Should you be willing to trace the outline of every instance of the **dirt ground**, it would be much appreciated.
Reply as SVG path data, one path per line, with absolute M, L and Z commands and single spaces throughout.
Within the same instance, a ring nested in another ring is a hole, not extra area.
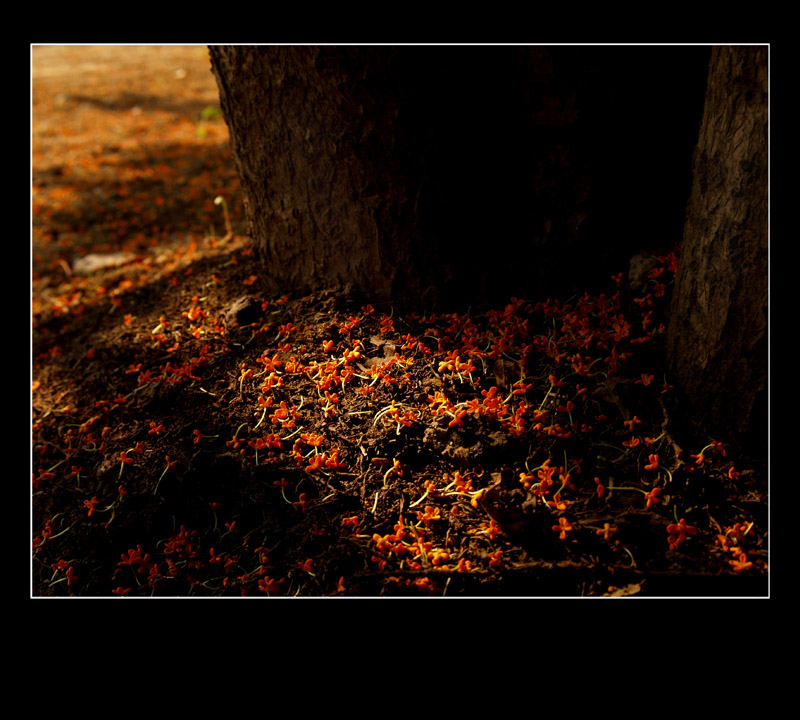
M 484 597 L 767 596 L 767 467 L 710 438 L 692 438 L 678 422 L 663 365 L 664 315 L 679 258 L 674 248 L 648 248 L 642 287 L 632 291 L 622 267 L 601 295 L 530 301 L 510 297 L 506 306 L 479 312 L 411 315 L 363 304 L 343 291 L 309 297 L 264 297 L 255 275 L 255 259 L 243 226 L 242 201 L 205 47 L 33 47 L 32 408 L 31 596 L 102 597 L 480 596 Z

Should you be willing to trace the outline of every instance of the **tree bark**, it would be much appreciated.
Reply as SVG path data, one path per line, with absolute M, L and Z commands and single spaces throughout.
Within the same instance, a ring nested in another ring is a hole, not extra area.
M 668 362 L 673 380 L 689 406 L 692 419 L 698 429 L 760 448 L 766 447 L 768 295 L 768 163 L 767 47 L 714 47 L 710 64 L 704 112 L 694 159 L 694 179 L 687 210 L 680 264 L 675 284 L 668 335 Z
M 275 293 L 313 291 L 326 287 L 354 284 L 371 300 L 384 301 L 423 294 L 433 282 L 434 249 L 422 244 L 418 218 L 420 188 L 424 179 L 425 137 L 419 139 L 416 155 L 407 151 L 413 145 L 402 133 L 420 132 L 418 118 L 398 120 L 398 103 L 409 90 L 394 48 L 268 47 L 210 47 L 213 72 L 217 78 L 223 111 L 230 128 L 234 156 L 243 186 L 249 228 L 261 260 L 261 275 L 267 290 Z
M 607 281 L 644 242 L 670 245 L 682 222 L 701 94 L 695 102 L 695 72 L 702 82 L 707 66 L 707 49 L 496 47 L 316 47 L 222 46 L 209 49 L 242 185 L 249 232 L 258 251 L 261 276 L 269 293 L 312 292 L 327 287 L 353 283 L 369 301 L 421 306 L 506 302 L 513 295 L 531 298 L 564 297 L 594 289 L 586 283 Z

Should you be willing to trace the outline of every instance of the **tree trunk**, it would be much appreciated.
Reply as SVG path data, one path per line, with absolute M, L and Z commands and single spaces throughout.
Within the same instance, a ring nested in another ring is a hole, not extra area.
M 371 300 L 380 302 L 423 294 L 434 284 L 439 253 L 422 242 L 418 219 L 420 191 L 425 177 L 424 158 L 426 137 L 407 138 L 407 134 L 422 134 L 423 117 L 398 118 L 398 104 L 411 89 L 394 48 L 269 47 L 210 47 L 213 72 L 219 85 L 222 109 L 230 128 L 234 156 L 242 183 L 250 233 L 259 251 L 263 280 L 268 291 L 276 293 L 312 291 L 326 287 L 354 284 Z
M 668 356 L 672 378 L 687 402 L 695 427 L 715 435 L 766 447 L 766 406 L 768 306 L 767 260 L 768 231 L 767 138 L 767 47 L 715 47 L 712 52 L 703 118 L 694 159 L 694 179 L 688 206 L 679 269 L 674 290 L 668 336 Z
M 250 234 L 257 249 L 266 290 L 271 293 L 311 292 L 330 286 L 353 284 L 371 301 L 423 306 L 505 302 L 513 295 L 534 299 L 588 292 L 592 281 L 604 286 L 646 242 L 653 248 L 672 244 L 681 228 L 702 93 L 695 102 L 695 74 L 702 83 L 707 67 L 707 48 L 397 47 L 313 47 L 226 46 L 209 48 L 243 190 Z

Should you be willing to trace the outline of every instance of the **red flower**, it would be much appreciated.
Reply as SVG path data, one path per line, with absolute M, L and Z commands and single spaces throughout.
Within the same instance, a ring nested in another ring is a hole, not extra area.
M 267 576 L 258 581 L 258 587 L 260 591 L 269 594 L 277 594 L 280 590 L 280 586 L 285 580 L 285 578 L 281 578 L 280 580 L 276 580 L 268 576 Z
M 123 553 L 121 556 L 122 560 L 117 565 L 128 565 L 141 564 L 149 562 L 149 554 L 142 556 L 142 546 L 138 544 L 136 549 L 130 549 L 128 554 Z
M 68 586 L 72 586 L 73 581 L 79 579 L 78 576 L 74 575 L 74 568 L 70 566 L 66 569 L 66 574 Z
M 594 480 L 597 486 L 597 497 L 601 499 L 604 495 L 604 491 L 605 489 L 602 483 L 598 477 L 597 476 Z

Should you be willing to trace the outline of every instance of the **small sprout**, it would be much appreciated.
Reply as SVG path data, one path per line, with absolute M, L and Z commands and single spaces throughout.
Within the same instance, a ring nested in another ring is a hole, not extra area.
M 222 241 L 230 240 L 233 236 L 233 233 L 230 221 L 228 207 L 225 198 L 219 194 L 214 200 L 214 205 L 222 205 L 225 220 L 226 234 Z

